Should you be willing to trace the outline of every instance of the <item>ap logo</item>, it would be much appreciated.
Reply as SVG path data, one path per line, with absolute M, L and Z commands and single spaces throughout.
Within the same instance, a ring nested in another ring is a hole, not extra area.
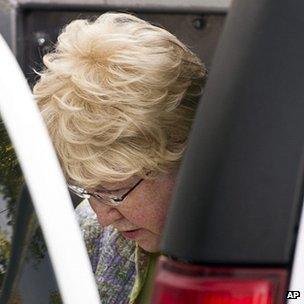
M 298 299 L 296 298 L 300 297 L 300 292 L 298 291 L 288 291 L 286 297 L 288 299 Z

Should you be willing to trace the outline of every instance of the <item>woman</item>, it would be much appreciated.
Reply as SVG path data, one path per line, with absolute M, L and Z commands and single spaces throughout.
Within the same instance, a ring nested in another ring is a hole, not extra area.
M 34 88 L 34 94 L 48 128 L 70 188 L 73 192 L 86 199 L 76 208 L 103 303 L 141 303 L 147 299 L 156 256 L 158 252 L 164 224 L 179 165 L 186 147 L 187 139 L 206 73 L 206 69 L 197 56 L 175 37 L 164 29 L 152 25 L 130 14 L 109 12 L 102 15 L 95 21 L 77 20 L 67 25 L 59 37 L 55 50 L 43 58 L 46 67 Z

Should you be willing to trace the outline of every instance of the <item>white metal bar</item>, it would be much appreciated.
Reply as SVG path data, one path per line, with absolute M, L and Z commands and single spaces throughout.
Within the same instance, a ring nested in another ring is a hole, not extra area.
M 20 68 L 1 35 L 0 36 L 0 112 L 15 149 L 21 167 L 32 198 L 35 209 L 44 235 L 62 298 L 65 304 L 82 304 L 86 303 L 95 304 L 100 303 L 99 297 L 90 263 L 66 186 L 65 181 L 44 123 Z

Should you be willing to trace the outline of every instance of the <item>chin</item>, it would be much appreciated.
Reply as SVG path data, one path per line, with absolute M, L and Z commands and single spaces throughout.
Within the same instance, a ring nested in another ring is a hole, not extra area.
M 160 249 L 159 242 L 155 242 L 147 240 L 140 240 L 142 241 L 138 241 L 138 246 L 144 250 L 151 253 L 155 253 L 160 251 Z

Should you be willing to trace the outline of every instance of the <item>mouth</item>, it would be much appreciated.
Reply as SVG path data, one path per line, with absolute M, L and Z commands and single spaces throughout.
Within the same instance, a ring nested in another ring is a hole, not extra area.
M 122 231 L 121 233 L 125 238 L 130 239 L 134 239 L 138 238 L 142 230 L 140 227 L 139 229 L 137 229 L 126 231 Z

